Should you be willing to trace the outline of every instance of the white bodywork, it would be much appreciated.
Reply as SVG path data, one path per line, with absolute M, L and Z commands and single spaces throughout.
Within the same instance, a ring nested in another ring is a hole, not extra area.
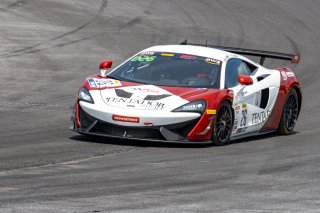
M 189 102 L 188 101 L 170 93 L 167 91 L 152 85 L 144 85 L 142 86 L 136 86 L 120 88 L 126 91 L 133 93 L 133 96 L 129 98 L 121 98 L 116 95 L 115 89 L 98 90 L 90 91 L 90 93 L 96 104 L 91 104 L 86 102 L 80 101 L 80 104 L 84 111 L 85 111 L 92 116 L 98 118 L 103 121 L 125 126 L 150 126 L 148 125 L 159 126 L 183 122 L 196 119 L 201 115 L 198 113 L 170 112 L 173 110 Z M 122 122 L 113 119 L 113 115 L 115 115 L 139 118 L 140 122 L 139 123 L 131 122 Z M 164 94 L 171 95 L 158 101 L 145 101 L 144 98 L 148 95 L 157 93 L 157 95 Z
M 235 96 L 233 107 L 235 111 L 234 125 L 231 137 L 235 137 L 250 133 L 258 132 L 264 125 L 268 119 L 274 107 L 276 100 L 278 96 L 280 81 L 281 81 L 279 72 L 272 71 L 260 67 L 259 70 L 251 77 L 256 81 L 251 85 L 239 85 L 235 87 L 231 88 L 234 92 Z M 265 109 L 259 107 L 261 98 L 261 90 L 265 89 L 269 87 L 269 99 L 267 105 Z M 257 82 L 256 77 L 266 74 L 270 75 L 261 81 Z
M 228 60 L 235 58 L 240 59 L 255 66 L 258 70 L 251 76 L 254 83 L 251 85 L 239 85 L 229 89 L 233 90 L 234 94 L 233 108 L 235 113 L 234 125 L 231 138 L 259 131 L 264 125 L 273 109 L 278 93 L 280 84 L 281 76 L 278 71 L 267 69 L 260 65 L 242 56 L 217 49 L 198 46 L 182 45 L 166 45 L 151 47 L 140 52 L 146 52 L 150 51 L 189 54 L 212 58 L 222 61 L 222 66 L 220 84 L 220 89 L 224 89 L 225 81 L 225 70 Z M 153 93 L 162 94 L 168 94 L 168 92 L 158 87 L 149 85 L 134 87 L 126 87 L 124 90 L 134 93 L 132 100 L 141 100 L 129 103 L 128 100 L 119 101 L 114 89 L 101 90 L 101 95 L 99 90 L 89 91 L 96 104 L 92 104 L 80 101 L 81 107 L 89 114 L 106 122 L 112 123 L 125 126 L 135 126 L 154 125 L 159 126 L 192 120 L 201 116 L 197 113 L 173 113 L 172 110 L 184 104 L 188 103 L 188 101 L 174 95 L 164 98 L 160 103 L 144 104 L 140 104 L 145 96 Z M 140 122 L 138 123 L 115 121 L 112 117 L 114 114 L 123 116 L 140 117 Z M 261 91 L 266 88 L 269 88 L 269 100 L 265 109 L 260 108 Z M 256 77 L 266 75 L 269 76 L 258 82 Z M 135 105 L 131 110 L 128 105 Z

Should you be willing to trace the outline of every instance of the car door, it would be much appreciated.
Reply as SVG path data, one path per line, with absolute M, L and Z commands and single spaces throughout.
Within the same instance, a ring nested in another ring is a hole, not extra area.
M 234 97 L 233 106 L 235 114 L 234 123 L 233 129 L 231 137 L 253 132 L 259 131 L 271 112 L 272 111 L 268 109 L 272 106 L 268 105 L 270 93 L 269 86 L 269 82 L 262 82 L 268 75 L 264 73 L 263 68 L 255 66 L 244 60 L 237 58 L 232 58 L 227 61 L 225 73 L 225 88 L 231 89 L 234 93 Z M 249 85 L 245 85 L 238 83 L 238 75 L 250 76 L 253 80 L 253 84 Z

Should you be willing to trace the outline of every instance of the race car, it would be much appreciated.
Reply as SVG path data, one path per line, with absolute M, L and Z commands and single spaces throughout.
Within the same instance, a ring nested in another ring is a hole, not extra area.
M 163 45 L 150 47 L 136 54 L 111 71 L 112 61 L 103 61 L 100 65 L 101 73 L 87 78 L 80 87 L 71 119 L 73 123 L 71 130 L 84 135 L 99 136 L 152 141 L 222 145 L 232 140 L 274 132 L 286 135 L 292 134 L 300 112 L 302 100 L 302 91 L 298 79 L 292 70 L 288 68 L 268 69 L 262 65 L 266 58 L 289 60 L 293 63 L 299 63 L 300 55 L 296 55 L 247 49 L 195 44 L 184 42 L 177 45 Z M 259 64 L 241 55 L 257 56 L 261 58 Z

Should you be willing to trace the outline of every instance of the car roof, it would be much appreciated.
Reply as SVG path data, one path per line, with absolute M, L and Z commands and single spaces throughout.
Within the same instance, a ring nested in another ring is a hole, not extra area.
M 234 57 L 248 61 L 257 66 L 259 66 L 258 64 L 254 62 L 247 58 L 237 54 L 210 47 L 201 46 L 189 45 L 159 45 L 157 46 L 153 46 L 146 49 L 140 52 L 150 51 L 157 52 L 169 52 L 183 54 L 187 54 L 200 56 L 204 57 L 213 58 L 221 61 L 225 61 L 228 58 Z
M 148 48 L 142 51 L 147 51 L 164 52 L 168 52 L 184 54 L 196 55 L 199 56 L 212 58 L 220 60 L 224 60 L 231 53 L 221 50 L 202 46 L 184 45 L 158 45 L 160 46 L 155 46 Z

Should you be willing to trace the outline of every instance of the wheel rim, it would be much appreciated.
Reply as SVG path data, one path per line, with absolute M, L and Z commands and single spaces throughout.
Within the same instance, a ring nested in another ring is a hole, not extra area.
M 293 130 L 294 127 L 297 120 L 298 114 L 298 102 L 296 97 L 294 94 L 290 94 L 288 98 L 285 110 L 285 124 L 286 128 L 290 131 Z
M 231 132 L 232 124 L 232 116 L 230 108 L 225 105 L 222 105 L 219 110 L 216 119 L 216 136 L 219 141 L 223 142 L 227 140 L 228 140 L 229 137 Z

